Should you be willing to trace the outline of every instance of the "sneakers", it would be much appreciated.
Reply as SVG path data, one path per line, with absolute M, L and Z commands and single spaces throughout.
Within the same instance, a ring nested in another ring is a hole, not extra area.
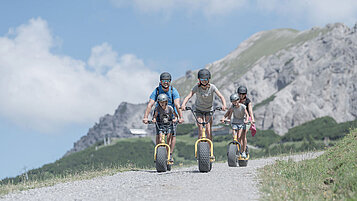
M 210 161 L 215 161 L 215 156 L 213 155 L 211 156 L 210 157 Z
M 172 163 L 174 162 L 174 160 L 172 156 L 172 154 L 170 154 L 170 158 L 169 162 Z
M 246 158 L 247 158 L 246 152 L 243 152 L 241 155 L 241 157 Z

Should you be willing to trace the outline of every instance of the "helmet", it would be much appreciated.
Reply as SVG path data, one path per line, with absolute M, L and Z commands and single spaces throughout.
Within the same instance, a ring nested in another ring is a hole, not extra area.
M 232 94 L 230 97 L 230 101 L 232 102 L 238 100 L 239 100 L 239 95 L 236 93 Z
M 244 86 L 240 86 L 237 91 L 239 95 L 240 94 L 247 94 L 247 88 Z
M 163 94 L 159 94 L 157 100 L 159 102 L 161 102 L 168 101 L 168 97 L 164 92 Z
M 198 75 L 198 79 L 202 78 L 205 79 L 210 79 L 211 78 L 211 74 L 209 70 L 205 69 L 201 69 L 200 71 L 199 69 Z
M 171 77 L 170 73 L 167 72 L 163 72 L 160 76 L 160 81 L 163 80 L 170 80 L 171 82 Z

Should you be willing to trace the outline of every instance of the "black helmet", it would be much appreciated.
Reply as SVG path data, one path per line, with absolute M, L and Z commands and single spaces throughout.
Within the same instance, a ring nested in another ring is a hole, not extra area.
M 160 76 L 160 81 L 163 80 L 170 80 L 171 82 L 171 77 L 170 73 L 167 72 L 163 72 Z
M 239 95 L 235 93 L 231 95 L 230 98 L 231 103 L 232 102 L 238 100 L 239 100 Z
M 200 71 L 199 69 L 198 75 L 198 79 L 202 78 L 203 79 L 211 79 L 211 75 L 209 70 L 205 69 L 201 69 Z
M 168 96 L 164 93 L 160 94 L 159 93 L 157 100 L 159 102 L 169 101 L 168 100 Z
M 247 88 L 244 86 L 240 86 L 237 91 L 238 94 L 247 94 Z

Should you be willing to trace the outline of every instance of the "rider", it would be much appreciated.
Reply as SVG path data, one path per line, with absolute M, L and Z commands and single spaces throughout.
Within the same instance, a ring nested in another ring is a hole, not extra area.
M 247 107 L 247 111 L 249 116 L 249 120 L 250 120 L 252 124 L 255 124 L 255 119 L 253 113 L 253 108 L 251 100 L 246 96 L 247 94 L 247 89 L 245 86 L 240 86 L 237 90 L 238 95 L 239 93 L 239 102 L 243 104 Z M 243 129 L 244 133 L 244 142 L 246 146 L 247 144 L 247 140 L 246 135 L 249 130 L 251 125 L 247 124 L 245 129 Z M 247 147 L 243 147 L 243 150 L 247 149 L 245 148 Z
M 143 123 L 147 124 L 148 122 L 148 116 L 150 112 L 152 107 L 155 103 L 157 99 L 160 94 L 166 94 L 168 97 L 168 105 L 172 106 L 174 108 L 175 112 L 177 112 L 179 117 L 178 122 L 181 123 L 184 121 L 182 115 L 182 111 L 178 108 L 180 108 L 180 97 L 178 92 L 174 87 L 170 86 L 171 82 L 171 77 L 170 73 L 166 72 L 163 72 L 160 76 L 160 82 L 158 87 L 151 94 L 149 102 L 145 111 L 143 119 Z M 174 149 L 176 141 L 176 126 L 173 126 L 173 134 L 169 140 L 168 138 L 168 143 L 170 147 L 171 152 L 171 156 L 170 157 L 172 161 L 172 153 Z M 156 129 L 157 136 L 156 137 L 156 142 L 159 142 L 159 131 L 160 130 Z
M 155 108 L 154 113 L 152 120 L 153 123 L 158 122 L 158 127 L 160 127 L 156 129 L 162 129 L 163 124 L 167 124 L 171 121 L 175 123 L 177 120 L 177 114 L 173 108 L 172 106 L 168 105 L 168 97 L 165 93 L 158 95 L 157 102 L 160 104 Z M 174 127 L 172 123 L 169 127 L 167 139 L 171 139 L 173 135 Z M 158 135 L 157 139 L 156 137 L 156 144 L 160 143 L 158 140 L 158 138 L 161 139 L 162 132 L 161 134 L 161 131 Z M 170 155 L 172 155 L 172 151 L 170 146 Z
M 205 122 L 208 122 L 207 127 L 210 129 L 207 129 L 207 137 L 212 141 L 211 129 L 212 131 L 212 124 L 211 120 L 213 103 L 214 97 L 215 92 L 221 100 L 222 104 L 222 110 L 225 111 L 226 109 L 226 102 L 223 96 L 219 91 L 214 84 L 210 83 L 211 75 L 209 70 L 205 69 L 201 69 L 198 73 L 198 84 L 196 84 L 190 92 L 185 98 L 181 106 L 182 110 L 185 110 L 186 104 L 192 96 L 196 93 L 195 110 L 198 122 L 202 122 L 205 116 Z M 199 131 L 198 138 L 201 139 L 202 125 L 198 124 Z
M 248 113 L 244 104 L 239 103 L 239 95 L 237 94 L 233 94 L 230 96 L 230 100 L 232 104 L 232 105 L 228 110 L 221 120 L 222 124 L 224 122 L 226 118 L 230 120 L 233 113 L 233 120 L 231 123 L 233 131 L 233 134 L 234 138 L 237 134 L 238 130 L 238 134 L 237 138 L 240 142 L 243 148 L 242 149 L 242 157 L 246 158 L 247 156 L 245 150 L 246 145 L 244 141 L 240 140 L 241 138 L 242 140 L 245 135 L 245 131 L 242 131 L 245 129 L 246 125 L 248 122 Z

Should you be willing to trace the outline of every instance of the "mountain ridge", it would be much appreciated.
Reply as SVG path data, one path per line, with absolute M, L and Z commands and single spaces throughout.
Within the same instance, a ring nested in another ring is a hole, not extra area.
M 334 23 L 321 28 L 316 27 L 303 31 L 299 31 L 292 29 L 277 29 L 259 32 L 251 36 L 225 57 L 204 66 L 212 72 L 212 81 L 218 88 L 228 101 L 231 94 L 235 92 L 238 86 L 243 85 L 248 86 L 248 96 L 256 107 L 254 111 L 258 129 L 272 129 L 281 136 L 291 128 L 322 116 L 331 116 L 338 122 L 350 121 L 356 119 L 357 115 L 357 69 L 355 61 L 357 57 L 357 23 L 352 29 L 341 23 Z M 89 130 L 88 134 L 82 137 L 67 154 L 82 150 L 107 136 L 112 137 L 131 137 L 129 130 L 131 127 L 146 129 L 146 125 L 141 123 L 142 116 L 146 107 L 146 103 L 140 104 L 121 103 L 113 115 L 106 115 L 100 119 L 99 123 Z M 197 82 L 196 76 L 197 70 L 187 71 L 185 76 L 173 81 L 172 85 L 177 88 L 183 99 Z M 184 113 L 186 122 L 193 122 L 192 114 Z M 215 100 L 215 104 L 219 104 L 219 100 Z M 218 117 L 224 114 L 217 113 Z

